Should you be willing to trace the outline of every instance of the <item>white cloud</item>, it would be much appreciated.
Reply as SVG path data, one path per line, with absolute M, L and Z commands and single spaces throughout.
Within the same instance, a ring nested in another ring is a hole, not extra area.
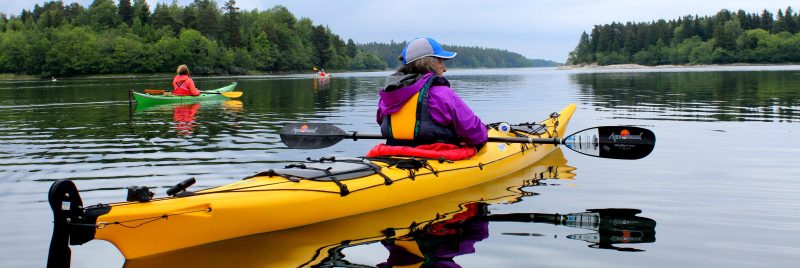
M 541 58 L 565 62 L 568 52 L 573 49 L 582 31 L 590 32 L 594 25 L 630 21 L 640 22 L 661 19 L 673 19 L 685 15 L 712 15 L 724 8 L 733 11 L 742 9 L 750 13 L 760 13 L 764 8 L 773 13 L 790 5 L 796 10 L 800 9 L 800 2 L 779 0 L 703 0 L 644 1 L 634 0 L 532 0 L 502 1 L 452 0 L 431 1 L 427 0 L 383 1 L 369 0 L 311 1 L 283 0 L 269 1 L 257 0 L 238 0 L 236 5 L 245 10 L 265 10 L 277 5 L 285 6 L 298 17 L 309 17 L 316 23 L 329 26 L 333 32 L 345 39 L 351 38 L 358 42 L 383 42 L 407 40 L 419 36 L 430 36 L 446 44 L 488 47 L 504 49 L 520 53 L 530 58 Z M 33 5 L 44 1 L 30 2 L 11 0 L 0 0 L 0 12 L 8 14 L 18 14 L 22 8 L 32 9 Z M 147 0 L 153 8 L 157 2 L 171 3 L 172 0 Z M 66 1 L 65 3 L 78 2 L 87 7 L 93 0 Z M 189 4 L 191 0 L 178 0 L 181 5 Z M 226 0 L 217 0 L 218 4 L 223 5 Z

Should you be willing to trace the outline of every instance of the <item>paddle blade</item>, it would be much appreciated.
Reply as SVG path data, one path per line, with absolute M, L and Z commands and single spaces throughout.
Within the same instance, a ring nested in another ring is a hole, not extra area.
M 233 91 L 229 92 L 222 92 L 221 95 L 222 95 L 229 98 L 238 98 L 242 96 L 243 94 L 243 92 L 239 91 Z
M 291 123 L 284 126 L 279 133 L 281 140 L 287 147 L 295 149 L 316 149 L 329 147 L 341 141 L 347 135 L 346 132 L 331 124 L 317 123 Z
M 645 157 L 653 151 L 655 144 L 655 134 L 650 130 L 642 128 L 629 126 L 604 126 L 586 129 L 573 134 L 563 139 L 563 144 L 568 148 L 579 153 L 596 157 L 616 159 L 640 159 Z

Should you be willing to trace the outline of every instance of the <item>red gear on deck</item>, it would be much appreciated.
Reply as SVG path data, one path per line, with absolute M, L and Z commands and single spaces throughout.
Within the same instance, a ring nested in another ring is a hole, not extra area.
M 366 155 L 367 157 L 390 156 L 406 156 L 437 159 L 442 158 L 449 160 L 460 160 L 467 159 L 475 155 L 477 151 L 474 147 L 460 147 L 456 145 L 444 143 L 433 143 L 435 144 L 420 145 L 415 147 L 399 146 L 391 146 L 383 144 L 379 144 L 372 148 Z

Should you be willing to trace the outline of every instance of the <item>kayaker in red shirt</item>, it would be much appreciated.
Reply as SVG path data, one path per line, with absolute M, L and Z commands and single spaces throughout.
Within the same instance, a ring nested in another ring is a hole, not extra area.
M 190 76 L 188 67 L 185 65 L 180 65 L 177 69 L 177 74 L 173 80 L 173 95 L 180 96 L 198 96 L 202 93 L 196 88 L 194 83 Z

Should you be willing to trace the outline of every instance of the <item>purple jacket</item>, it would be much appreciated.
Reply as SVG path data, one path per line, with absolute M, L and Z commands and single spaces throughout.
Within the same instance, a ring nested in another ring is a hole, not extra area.
M 434 84 L 429 90 L 429 97 L 428 106 L 433 120 L 444 126 L 452 127 L 465 143 L 471 145 L 479 145 L 487 142 L 487 129 L 478 117 L 449 86 L 445 79 L 445 85 Z M 395 73 L 387 78 L 383 89 L 379 92 L 380 98 L 377 113 L 377 121 L 379 125 L 383 122 L 384 117 L 399 111 L 406 102 L 420 90 L 427 80 L 436 78 L 433 73 L 422 74 L 413 74 Z

